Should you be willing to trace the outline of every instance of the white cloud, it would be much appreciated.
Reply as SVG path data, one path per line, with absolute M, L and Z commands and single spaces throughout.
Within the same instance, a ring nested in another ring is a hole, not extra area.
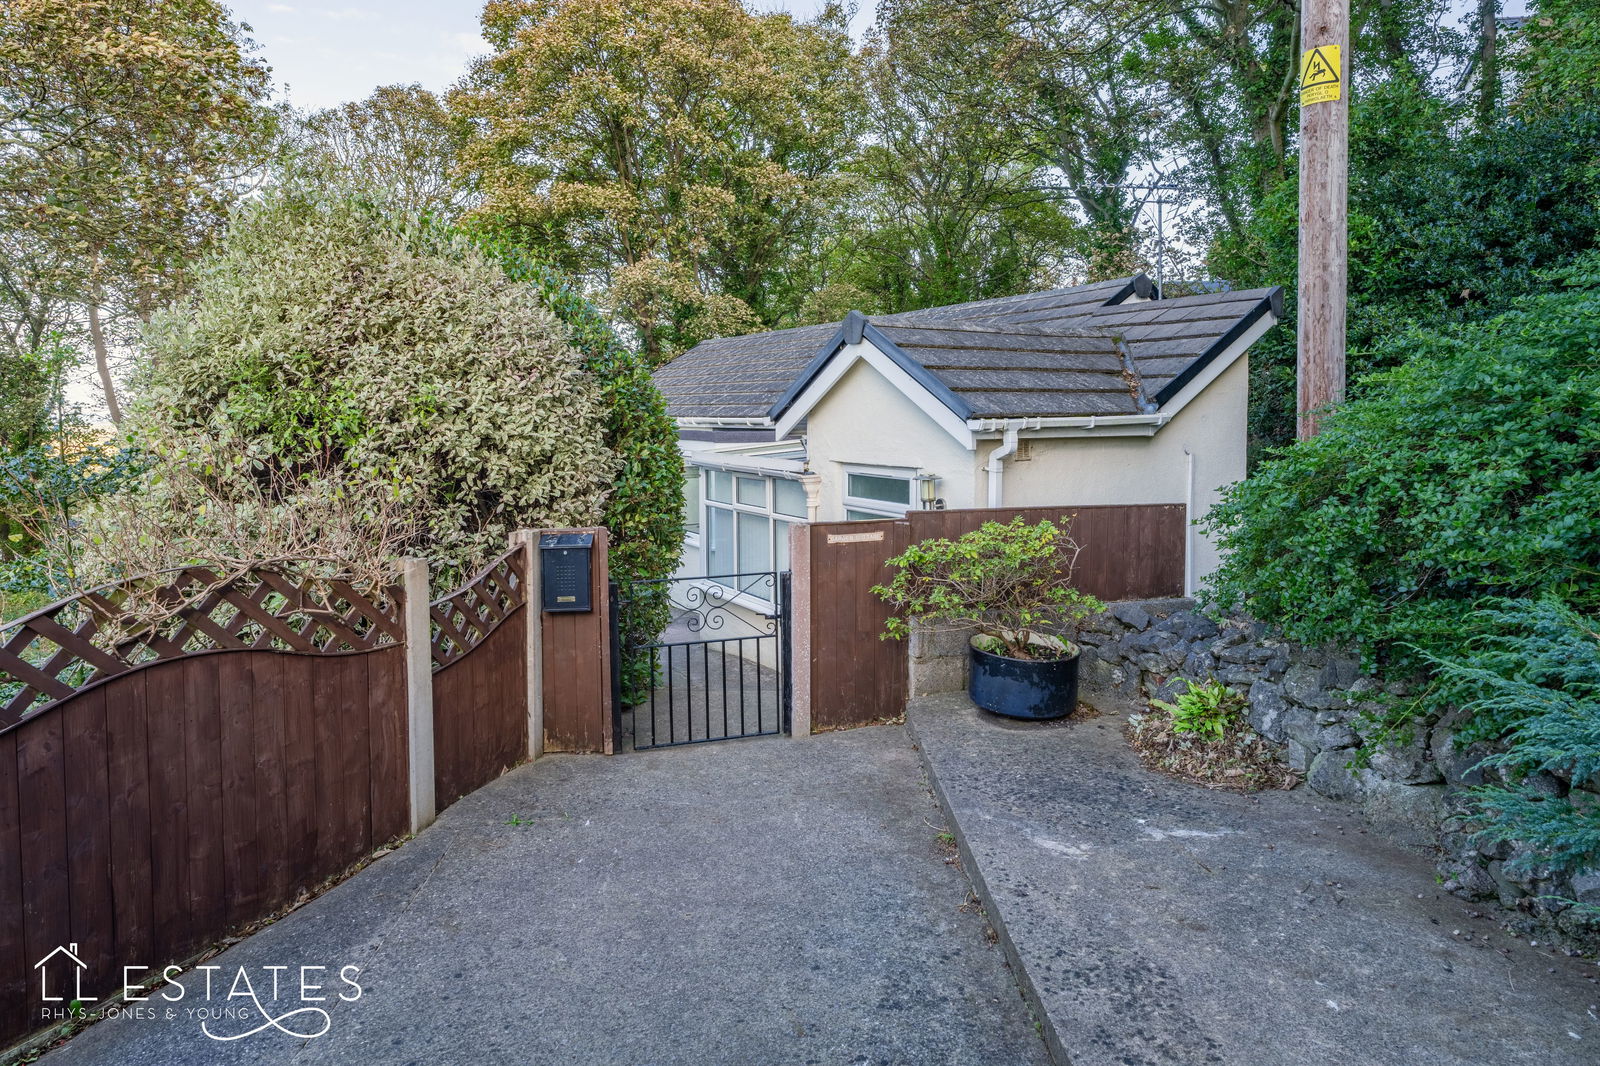
M 276 13 L 293 14 L 296 9 L 290 5 L 278 3 L 270 3 L 266 5 L 268 11 Z

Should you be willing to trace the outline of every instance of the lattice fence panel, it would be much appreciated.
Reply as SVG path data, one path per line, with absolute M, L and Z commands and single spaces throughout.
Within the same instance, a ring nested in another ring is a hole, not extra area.
M 437 671 L 459 659 L 483 641 L 526 597 L 523 570 L 523 548 L 519 546 L 511 549 L 493 561 L 459 589 L 430 604 L 433 671 Z
M 298 577 L 266 568 L 228 575 L 198 565 L 118 583 L 73 596 L 0 630 L 0 730 L 64 700 L 82 688 L 151 663 L 217 650 L 270 650 L 311 654 L 338 654 L 404 642 L 400 590 L 392 587 L 379 597 L 366 596 L 343 581 Z

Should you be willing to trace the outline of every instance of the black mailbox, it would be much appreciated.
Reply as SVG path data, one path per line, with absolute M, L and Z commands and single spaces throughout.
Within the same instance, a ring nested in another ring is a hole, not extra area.
M 591 589 L 591 564 L 594 536 L 590 533 L 559 533 L 542 535 L 540 541 L 542 608 L 546 612 L 588 612 L 592 610 Z

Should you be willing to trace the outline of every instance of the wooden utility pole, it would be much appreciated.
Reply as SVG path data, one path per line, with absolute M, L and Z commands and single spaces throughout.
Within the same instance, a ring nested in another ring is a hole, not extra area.
M 1348 243 L 1347 228 L 1349 69 L 1349 0 L 1304 0 L 1300 65 L 1301 114 L 1300 135 L 1298 337 L 1298 435 L 1302 440 L 1317 433 L 1316 411 L 1340 401 L 1344 396 Z

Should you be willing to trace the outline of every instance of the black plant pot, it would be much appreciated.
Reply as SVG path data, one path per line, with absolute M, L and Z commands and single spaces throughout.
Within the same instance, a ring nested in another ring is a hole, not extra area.
M 1028 720 L 1045 720 L 1061 718 L 1071 713 L 1077 705 L 1079 651 L 1075 647 L 1070 656 L 1049 660 L 1018 659 L 988 652 L 974 645 L 970 649 L 969 695 L 973 703 L 983 709 L 1005 717 Z

